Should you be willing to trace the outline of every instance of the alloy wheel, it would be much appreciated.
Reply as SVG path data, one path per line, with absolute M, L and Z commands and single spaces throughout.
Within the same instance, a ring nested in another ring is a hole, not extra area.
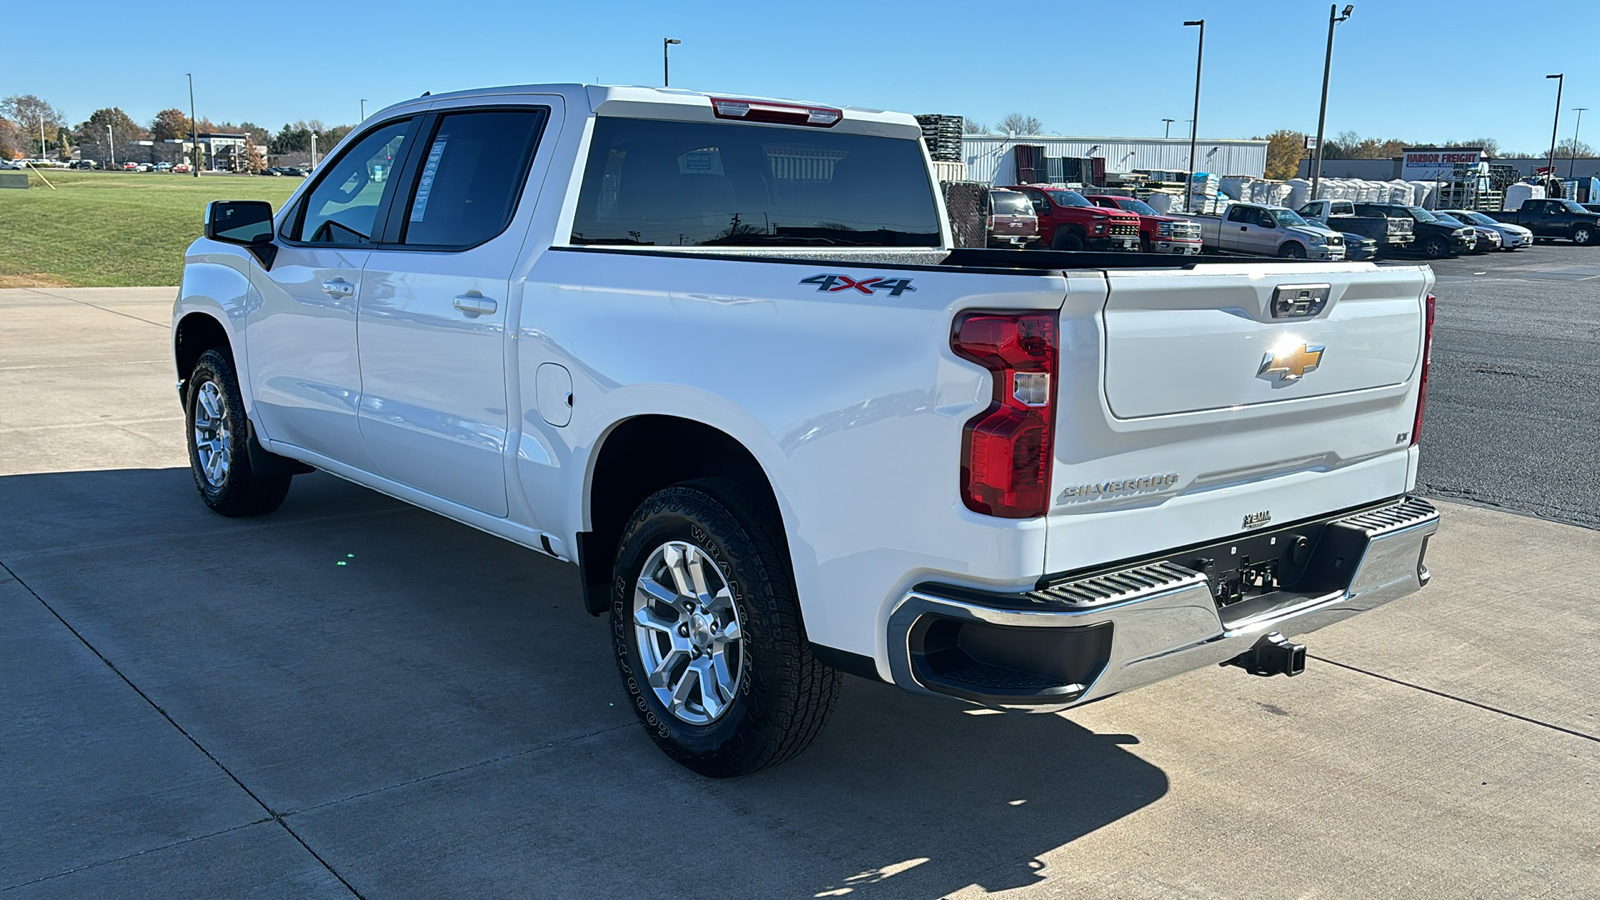
M 231 429 L 227 399 L 215 381 L 206 380 L 197 390 L 193 422 L 193 435 L 202 476 L 211 488 L 218 489 L 225 485 L 231 466 Z
M 723 715 L 737 696 L 744 673 L 744 640 L 737 609 L 726 579 L 706 551 L 686 541 L 669 541 L 656 548 L 648 557 L 635 584 L 633 607 L 634 634 L 648 685 L 662 705 L 676 718 L 690 725 L 709 725 Z

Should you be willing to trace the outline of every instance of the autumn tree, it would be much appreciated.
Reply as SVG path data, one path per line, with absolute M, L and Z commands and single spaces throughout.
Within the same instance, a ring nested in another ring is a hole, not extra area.
M 134 141 L 146 139 L 146 131 L 118 107 L 98 109 L 86 120 L 74 129 L 73 136 L 80 149 L 80 156 L 100 161 L 104 165 L 109 165 L 113 157 L 113 147 L 120 149 Z
M 0 115 L 0 160 L 9 160 L 17 157 L 21 152 L 22 142 L 17 124 L 8 118 Z
M 44 157 L 47 151 L 40 134 L 53 135 L 66 124 L 64 115 L 57 109 L 38 97 L 31 95 L 13 95 L 0 100 L 0 114 L 14 121 L 23 135 L 24 144 L 30 138 L 39 143 L 39 156 Z
M 170 108 L 158 112 L 149 126 L 150 139 L 159 142 L 171 140 L 188 140 L 192 132 L 192 120 L 179 109 Z
M 1268 143 L 1265 176 L 1270 179 L 1285 180 L 1296 177 L 1300 161 L 1305 151 L 1305 134 L 1287 129 L 1280 129 L 1268 135 L 1265 139 Z
M 1003 133 L 1019 135 L 1038 135 L 1043 133 L 1043 126 L 1041 121 L 1035 117 L 1014 112 L 1006 115 L 999 122 L 997 126 L 998 130 Z
M 255 141 L 254 137 L 250 132 L 246 132 L 246 138 L 242 166 L 244 171 L 252 175 L 257 175 L 266 168 L 266 163 L 262 153 Z

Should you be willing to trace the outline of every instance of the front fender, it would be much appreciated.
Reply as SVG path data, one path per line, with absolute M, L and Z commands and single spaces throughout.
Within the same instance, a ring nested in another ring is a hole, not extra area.
M 251 274 L 255 261 L 244 248 L 200 238 L 191 245 L 186 254 L 183 276 L 173 310 L 171 344 L 175 368 L 180 384 L 187 375 L 177 363 L 177 338 L 179 326 L 186 317 L 197 314 L 209 316 L 221 326 L 226 336 L 239 378 L 239 386 L 247 414 L 253 409 L 253 394 L 249 372 L 248 343 L 244 336 L 245 317 L 260 304 L 260 296 L 252 284 Z

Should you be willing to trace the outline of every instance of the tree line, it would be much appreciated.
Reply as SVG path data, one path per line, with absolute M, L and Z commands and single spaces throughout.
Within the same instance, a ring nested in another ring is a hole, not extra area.
M 23 157 L 70 159 L 75 146 L 85 158 L 111 159 L 111 150 L 139 141 L 187 140 L 192 133 L 246 134 L 248 145 L 274 155 L 310 151 L 313 137 L 319 150 L 329 150 L 355 126 L 351 125 L 326 125 L 316 120 L 286 123 L 275 132 L 252 122 L 215 122 L 204 116 L 195 121 L 179 108 L 162 109 L 149 122 L 138 123 L 117 106 L 96 110 L 85 120 L 71 128 L 65 113 L 35 95 L 13 95 L 0 100 L 0 159 Z
M 1345 131 L 1324 142 L 1323 160 L 1356 159 L 1392 159 L 1400 156 L 1407 147 L 1480 148 L 1493 158 L 1540 158 L 1549 155 L 1548 148 L 1531 152 L 1505 151 L 1494 138 L 1428 142 L 1404 141 L 1398 139 L 1364 138 L 1353 131 Z M 1261 138 L 1268 141 L 1266 178 L 1284 180 L 1296 177 L 1301 159 L 1309 159 L 1312 154 L 1305 146 L 1307 134 L 1290 129 L 1281 129 Z M 1594 158 L 1599 154 L 1587 143 L 1566 137 L 1556 145 L 1555 154 L 1556 159 Z

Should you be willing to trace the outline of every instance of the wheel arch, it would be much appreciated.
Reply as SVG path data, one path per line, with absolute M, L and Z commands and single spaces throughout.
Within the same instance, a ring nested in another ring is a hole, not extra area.
M 181 396 L 183 386 L 199 359 L 207 350 L 220 348 L 228 357 L 231 362 L 236 362 L 233 352 L 231 336 L 219 317 L 209 310 L 188 311 L 175 324 L 173 332 L 173 346 L 175 367 Z
M 727 476 L 744 479 L 757 491 L 754 501 L 768 506 L 782 523 L 783 511 L 769 475 L 753 451 L 727 431 L 694 419 L 662 414 L 642 414 L 616 421 L 601 437 L 592 455 L 583 499 L 584 519 L 589 530 L 577 532 L 577 552 L 586 610 L 597 616 L 610 609 L 609 588 L 619 540 L 629 518 L 644 499 L 661 488 L 697 478 Z M 781 543 L 787 550 L 787 533 Z

